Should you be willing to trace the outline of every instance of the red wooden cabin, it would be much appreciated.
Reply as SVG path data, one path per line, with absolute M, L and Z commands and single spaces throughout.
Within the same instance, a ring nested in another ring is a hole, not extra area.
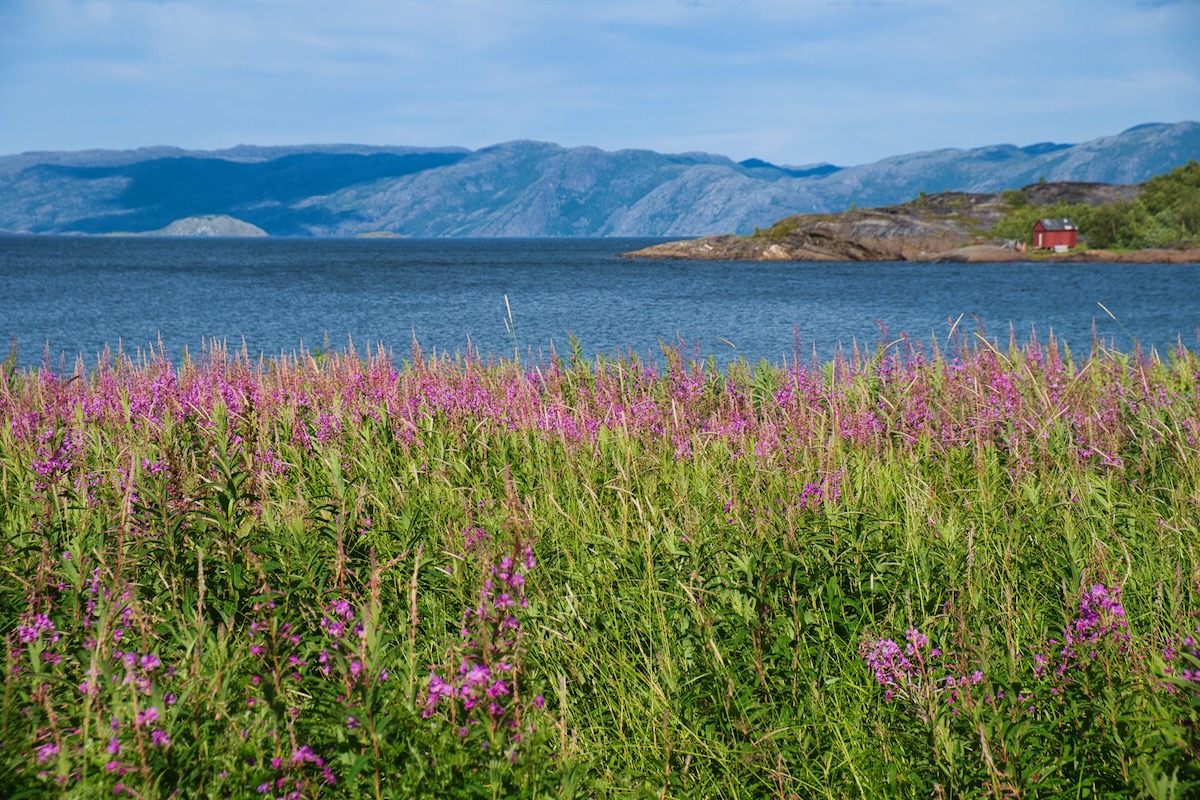
M 1052 249 L 1063 246 L 1071 249 L 1077 245 L 1077 227 L 1071 219 L 1044 218 L 1037 221 L 1033 228 L 1033 246 L 1037 248 Z

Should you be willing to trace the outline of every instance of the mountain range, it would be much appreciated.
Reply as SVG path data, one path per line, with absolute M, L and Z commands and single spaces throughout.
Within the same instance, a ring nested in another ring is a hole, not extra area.
M 969 149 L 943 149 L 894 156 L 869 164 L 845 167 L 824 163 L 801 166 L 776 165 L 759 159 L 735 160 L 707 153 L 663 154 L 646 150 L 607 151 L 532 141 L 513 141 L 479 149 L 320 145 L 263 147 L 243 145 L 213 152 L 160 147 L 123 151 L 34 152 L 0 157 L 0 231 L 54 234 L 158 233 L 185 219 L 226 215 L 276 236 L 350 236 L 372 234 L 439 237 L 646 236 L 676 237 L 750 232 L 788 215 L 900 204 L 924 192 L 995 192 L 1044 180 L 1133 184 L 1200 157 L 1200 122 L 1186 121 L 1172 124 L 1149 123 L 1080 144 L 1042 143 L 1022 147 L 1006 144 Z

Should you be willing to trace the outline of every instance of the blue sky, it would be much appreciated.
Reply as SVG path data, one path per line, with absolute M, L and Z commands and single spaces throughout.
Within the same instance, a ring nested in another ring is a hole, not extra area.
M 848 166 L 911 151 L 1001 143 L 1080 142 L 1150 121 L 1173 122 L 1200 116 L 1200 0 L 560 0 L 0 0 L 0 155 L 39 149 L 125 148 L 163 144 L 205 149 L 251 144 L 336 143 L 481 146 L 521 138 L 615 149 L 696 150 L 798 165 L 826 160 Z

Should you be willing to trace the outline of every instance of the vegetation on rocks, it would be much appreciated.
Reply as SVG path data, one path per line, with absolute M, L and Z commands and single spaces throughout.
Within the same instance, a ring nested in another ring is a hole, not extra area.
M 106 359 L 93 370 L 8 370 L 0 387 L 0 635 L 6 641 L 0 707 L 0 794 L 9 797 L 1050 797 L 1184 797 L 1200 788 L 1200 564 L 1196 550 L 1200 476 L 1200 359 L 1193 351 L 1074 354 L 1055 340 L 997 346 L 957 332 L 942 349 L 905 340 L 824 363 L 736 364 L 723 371 L 666 350 L 662 366 L 627 357 L 523 363 L 349 353 L 260 362 L 216 349 L 180 364 Z
M 1013 249 L 1012 242 L 1031 243 L 1034 224 L 1041 218 L 1071 218 L 1078 227 L 1082 243 L 1093 249 L 1148 250 L 1147 256 L 1162 248 L 1193 249 L 1200 245 L 1200 162 L 1194 161 L 1138 186 L 1074 182 L 1043 182 L 994 194 L 951 192 L 921 194 L 906 204 L 869 209 L 854 209 L 838 214 L 803 214 L 787 217 L 747 237 L 717 236 L 655 245 L 627 255 L 637 257 L 714 260 L 737 259 L 814 261 L 969 260 L 996 261 L 1024 258 Z M 1177 253 L 1158 256 L 1195 260 L 1196 254 Z
M 1191 161 L 1171 172 L 1149 179 L 1135 197 L 1101 204 L 1060 202 L 1051 204 L 1030 204 L 1022 191 L 1006 192 L 1002 195 L 1011 208 L 994 228 L 993 234 L 998 237 L 1030 242 L 1033 224 L 1040 218 L 1072 218 L 1089 247 L 1108 249 L 1137 249 L 1155 247 L 1196 246 L 1200 241 L 1200 162 Z

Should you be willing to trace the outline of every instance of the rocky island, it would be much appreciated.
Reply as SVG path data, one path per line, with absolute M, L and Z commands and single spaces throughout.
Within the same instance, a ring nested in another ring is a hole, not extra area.
M 1000 235 L 1001 223 L 1019 207 L 1050 208 L 1069 206 L 1095 209 L 1133 203 L 1142 194 L 1143 186 L 1074 182 L 1049 182 L 1030 185 L 1015 192 L 991 193 L 947 192 L 925 195 L 903 204 L 833 213 L 793 215 L 748 236 L 717 235 L 660 244 L 629 253 L 624 257 L 661 259 L 785 261 L 923 261 L 994 262 L 1038 260 L 1067 261 L 1117 261 L 1143 263 L 1200 262 L 1200 247 L 1147 247 L 1118 251 L 1080 247 L 1063 254 L 1023 247 L 1016 237 Z
M 169 237 L 259 237 L 268 236 L 267 232 L 254 225 L 227 215 L 198 215 L 177 220 L 160 229 L 142 234 L 146 236 Z

